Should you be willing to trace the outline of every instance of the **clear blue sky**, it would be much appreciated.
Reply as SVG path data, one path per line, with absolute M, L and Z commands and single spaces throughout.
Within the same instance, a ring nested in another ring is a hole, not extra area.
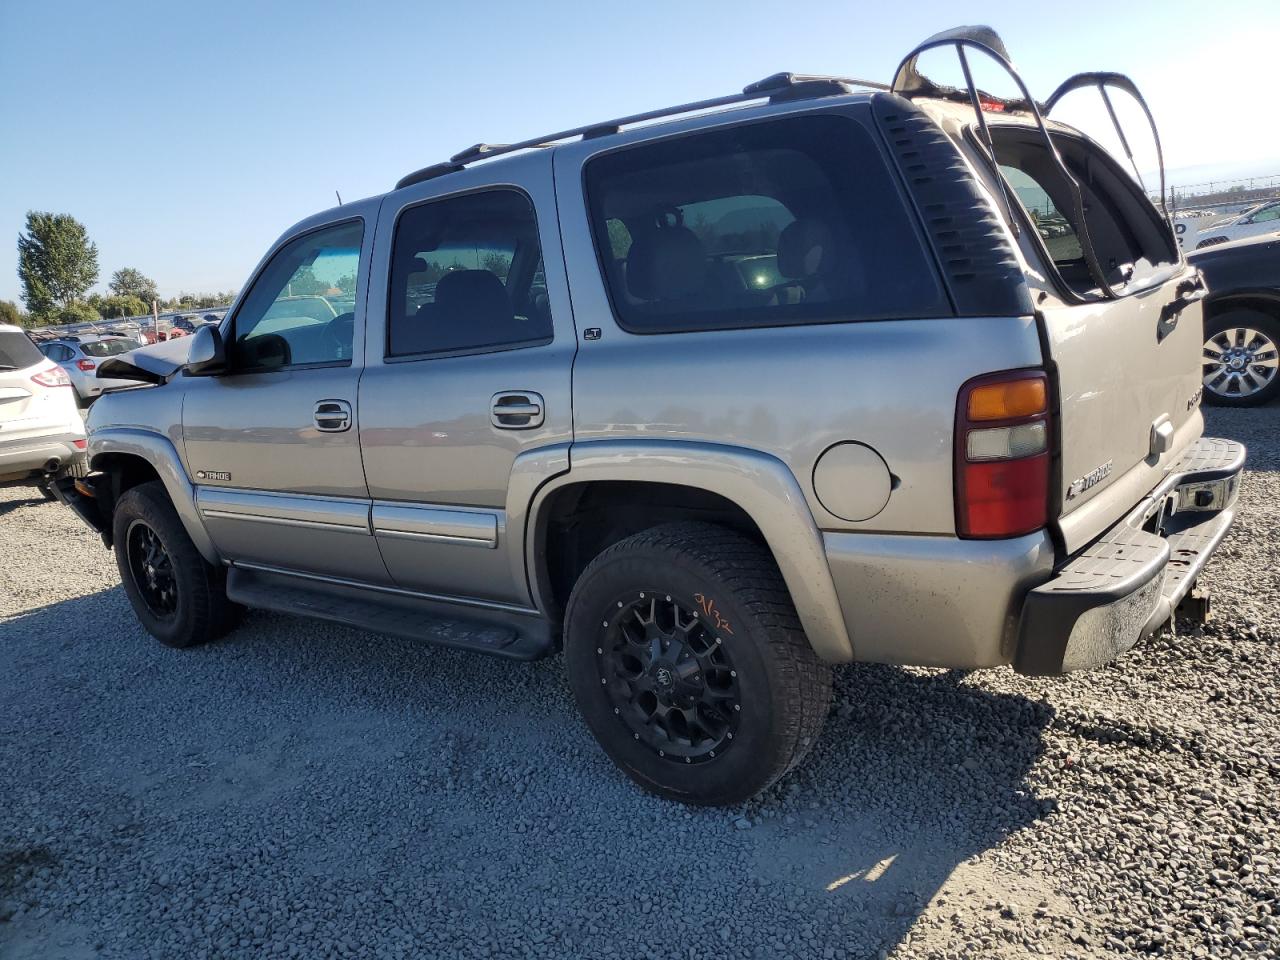
M 842 73 L 886 81 L 903 52 L 930 33 L 964 22 L 990 23 L 1000 31 L 1035 94 L 1045 97 L 1062 77 L 1082 69 L 1116 69 L 1131 73 L 1148 94 L 1167 140 L 1168 163 L 1185 181 L 1206 174 L 1280 172 L 1280 135 L 1274 91 L 1275 44 L 1280 35 L 1280 4 L 1274 0 L 1199 2 L 933 2 L 898 3 L 656 0 L 626 5 L 594 2 L 321 2 L 0 0 L 0 299 L 18 299 L 16 239 L 28 209 L 71 213 L 85 223 L 100 252 L 101 290 L 114 269 L 133 265 L 157 281 L 163 294 L 238 287 L 272 240 L 292 222 L 333 204 L 335 188 L 348 200 L 386 191 L 402 174 L 479 141 L 508 141 L 657 106 L 729 92 L 777 70 Z

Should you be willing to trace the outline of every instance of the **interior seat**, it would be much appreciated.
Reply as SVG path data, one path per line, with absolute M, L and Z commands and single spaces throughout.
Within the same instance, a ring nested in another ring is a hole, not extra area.
M 626 288 L 629 294 L 643 301 L 657 302 L 684 301 L 703 293 L 707 277 L 707 261 L 701 241 L 693 231 L 683 226 L 667 226 L 643 232 L 634 238 L 625 262 Z

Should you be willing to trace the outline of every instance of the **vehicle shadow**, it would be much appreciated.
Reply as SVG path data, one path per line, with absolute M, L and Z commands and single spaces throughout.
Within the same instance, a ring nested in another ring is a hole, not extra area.
M 16 510 L 26 507 L 42 505 L 46 502 L 45 498 L 37 493 L 17 499 L 8 499 L 0 500 L 0 518 Z
M 0 673 L 0 760 L 30 796 L 0 817 L 0 845 L 38 830 L 49 810 L 75 809 L 101 831 L 104 847 L 131 830 L 148 845 L 127 869 L 198 877 L 233 852 L 271 843 L 274 832 L 287 831 L 290 884 L 328 878 L 369 885 L 394 876 L 430 883 L 435 895 L 404 909 L 434 916 L 451 911 L 481 923 L 501 917 L 515 939 L 524 921 L 574 944 L 575 956 L 610 954 L 617 943 L 694 942 L 709 948 L 695 956 L 870 957 L 938 934 L 916 926 L 923 910 L 940 899 L 997 901 L 1030 911 L 1051 894 L 1045 881 L 974 859 L 1054 809 L 1025 783 L 1054 712 L 1044 703 L 984 689 L 963 673 L 857 665 L 837 671 L 832 710 L 823 737 L 805 764 L 750 804 L 735 810 L 692 809 L 645 794 L 614 769 L 577 718 L 558 657 L 521 664 L 274 614 L 252 613 L 227 639 L 186 652 L 161 647 L 138 627 L 122 591 L 117 588 L 46 606 L 0 623 L 0 653 L 14 668 Z M 97 929 L 85 906 L 65 923 Z M 94 859 L 68 854 L 64 870 Z M 757 923 L 747 917 L 768 917 L 767 943 Z M 76 776 L 65 776 L 66 757 L 75 757 Z M 110 724 L 86 722 L 80 717 L 111 717 Z

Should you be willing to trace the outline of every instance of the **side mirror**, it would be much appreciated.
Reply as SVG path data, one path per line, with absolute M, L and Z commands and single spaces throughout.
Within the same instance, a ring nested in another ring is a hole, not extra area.
M 225 346 L 218 327 L 212 324 L 199 327 L 190 337 L 190 349 L 186 363 L 186 370 L 193 375 L 207 375 L 215 373 L 222 369 L 226 363 Z

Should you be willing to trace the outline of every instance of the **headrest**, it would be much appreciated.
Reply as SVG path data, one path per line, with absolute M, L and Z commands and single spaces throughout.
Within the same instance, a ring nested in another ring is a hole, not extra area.
M 437 283 L 434 296 L 435 312 L 446 316 L 462 318 L 477 324 L 488 324 L 512 319 L 513 311 L 502 281 L 494 274 L 486 270 L 465 269 L 448 272 Z
M 781 231 L 778 239 L 777 254 L 777 269 L 783 276 L 793 280 L 799 280 L 817 276 L 824 266 L 829 267 L 832 252 L 833 234 L 823 221 L 809 218 L 803 218 L 794 221 Z
M 641 300 L 666 300 L 683 298 L 701 290 L 706 280 L 706 260 L 701 242 L 693 231 L 682 226 L 660 228 L 642 233 L 634 238 L 626 260 L 626 280 L 628 291 Z

